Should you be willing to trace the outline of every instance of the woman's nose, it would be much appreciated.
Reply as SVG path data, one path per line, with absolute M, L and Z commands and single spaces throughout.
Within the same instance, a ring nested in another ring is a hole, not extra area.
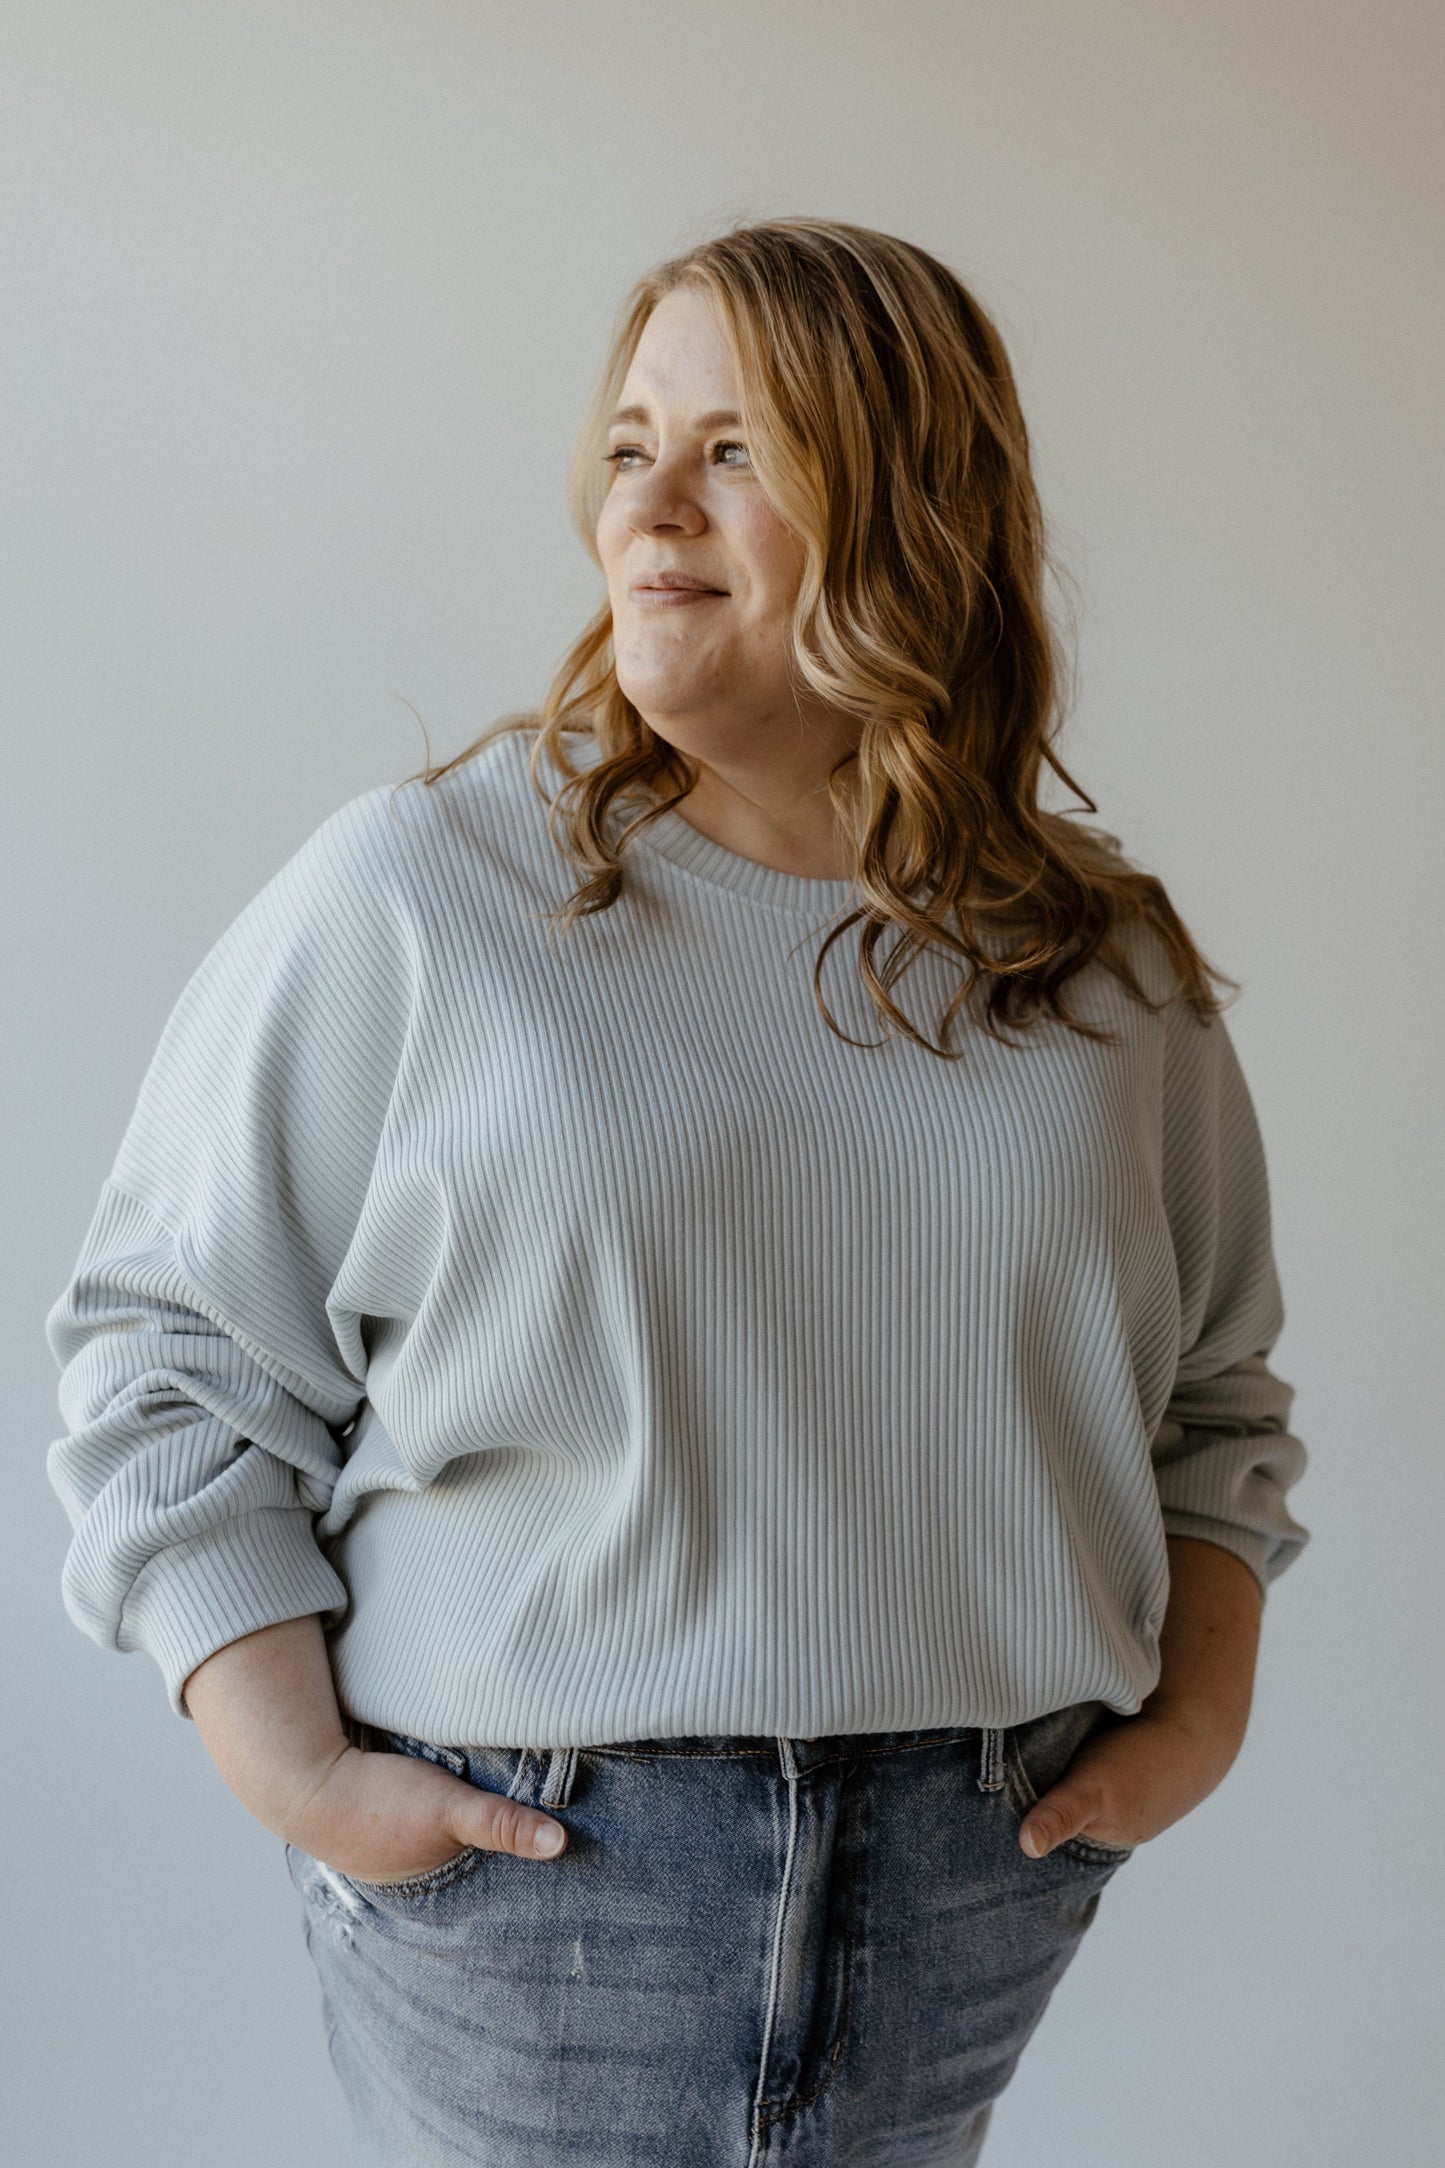
M 638 478 L 628 498 L 628 521 L 638 533 L 647 533 L 664 527 L 690 533 L 700 532 L 706 524 L 706 516 L 678 469 L 660 462 L 647 475 Z

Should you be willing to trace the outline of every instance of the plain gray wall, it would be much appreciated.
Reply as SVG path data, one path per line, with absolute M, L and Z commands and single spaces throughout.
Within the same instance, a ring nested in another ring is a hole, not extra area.
M 881 226 L 941 253 L 996 314 L 1014 357 L 1061 552 L 1081 590 L 1081 699 L 1063 751 L 1116 833 L 1161 875 L 1207 953 L 1245 984 L 1230 1017 L 1266 1134 L 1288 1326 L 1276 1351 L 1313 1464 L 1291 1501 L 1314 1542 L 1269 1596 L 1251 1735 L 1224 1785 L 1119 1876 L 995 2117 L 989 2168 L 1342 2168 L 1439 2159 L 1442 1452 L 1431 1338 L 1442 1288 L 1440 911 L 1441 276 L 1428 239 L 1440 198 L 1439 17 L 1403 0 L 734 1 L 729 7 L 286 0 L 284 4 L 8 0 L 3 16 L 3 545 L 8 1089 L 6 1684 L 10 2157 L 27 2163 L 342 2168 L 349 2146 L 282 1849 L 229 1795 L 144 1657 L 101 1653 L 68 1622 L 58 1588 L 68 1526 L 42 1465 L 60 1423 L 42 1317 L 66 1279 L 166 1013 L 211 941 L 319 821 L 351 795 L 420 764 L 419 708 L 440 756 L 540 690 L 600 587 L 565 522 L 563 475 L 576 418 L 619 295 L 643 267 L 730 220 L 799 210 Z

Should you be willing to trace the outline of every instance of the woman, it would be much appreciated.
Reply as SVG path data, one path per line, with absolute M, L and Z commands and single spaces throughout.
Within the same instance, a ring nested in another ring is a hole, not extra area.
M 737 229 L 652 272 L 624 305 L 579 445 L 575 503 L 608 593 L 536 715 L 507 722 L 450 762 L 331 815 L 219 939 L 173 1011 L 50 1333 L 69 1430 L 49 1464 L 76 1528 L 64 1578 L 71 1615 L 105 1645 L 147 1648 L 235 1794 L 285 1843 L 322 1982 L 332 2055 L 369 2160 L 506 2164 L 966 2163 L 1113 1873 L 1221 1782 L 1244 1737 L 1264 1590 L 1308 1540 L 1284 1501 L 1305 1460 L 1267 1357 L 1282 1322 L 1255 1114 L 1202 960 L 1163 891 L 1103 834 L 1040 806 L 1059 681 L 1026 433 L 999 335 L 953 273 L 915 246 L 856 227 L 796 217 Z

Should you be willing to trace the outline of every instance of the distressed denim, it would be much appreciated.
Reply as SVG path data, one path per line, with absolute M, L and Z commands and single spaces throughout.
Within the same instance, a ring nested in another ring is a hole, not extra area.
M 371 2168 L 552 2168 L 561 2161 L 601 2168 L 965 2168 L 979 2159 L 991 2112 L 1128 1850 L 1075 1839 L 1034 1861 L 1018 1845 L 1019 1822 L 1096 1728 L 1120 1719 L 1093 1700 L 1013 1726 L 795 1738 L 704 1736 L 622 1741 L 581 1748 L 454 1748 L 352 1724 L 363 1745 L 430 1758 L 471 1782 L 551 1812 L 569 1828 L 567 1851 L 550 1861 L 469 1847 L 438 1868 L 397 1883 L 364 1883 L 286 1846 L 320 1983 L 330 2054 Z

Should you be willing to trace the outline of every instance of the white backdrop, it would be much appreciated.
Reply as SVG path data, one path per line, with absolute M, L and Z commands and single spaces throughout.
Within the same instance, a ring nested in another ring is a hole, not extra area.
M 1061 552 L 1082 591 L 1080 705 L 1062 750 L 1125 843 L 1162 875 L 1205 951 L 1245 985 L 1230 1017 L 1266 1134 L 1288 1324 L 1276 1351 L 1313 1463 L 1291 1500 L 1314 1542 L 1270 1593 L 1251 1735 L 1226 1783 L 1119 1876 L 995 2117 L 988 2168 L 1338 2168 L 1437 2161 L 1441 2099 L 1440 1397 L 1426 1355 L 1441 1289 L 1439 908 L 1442 278 L 1427 239 L 1440 197 L 1440 18 L 1406 0 L 733 0 L 727 8 L 571 2 L 5 0 L 0 88 L 5 772 L 7 1207 L 6 1818 L 11 2157 L 28 2166 L 343 2168 L 349 2142 L 281 1847 L 233 1801 L 144 1658 L 102 1654 L 68 1622 L 58 1592 L 68 1526 L 42 1466 L 60 1422 L 42 1318 L 65 1280 L 166 1013 L 212 939 L 328 811 L 424 757 L 453 751 L 502 710 L 532 701 L 600 588 L 566 523 L 562 482 L 574 424 L 618 297 L 642 267 L 732 220 L 800 210 L 885 227 L 943 255 L 996 314 L 1014 357 Z

